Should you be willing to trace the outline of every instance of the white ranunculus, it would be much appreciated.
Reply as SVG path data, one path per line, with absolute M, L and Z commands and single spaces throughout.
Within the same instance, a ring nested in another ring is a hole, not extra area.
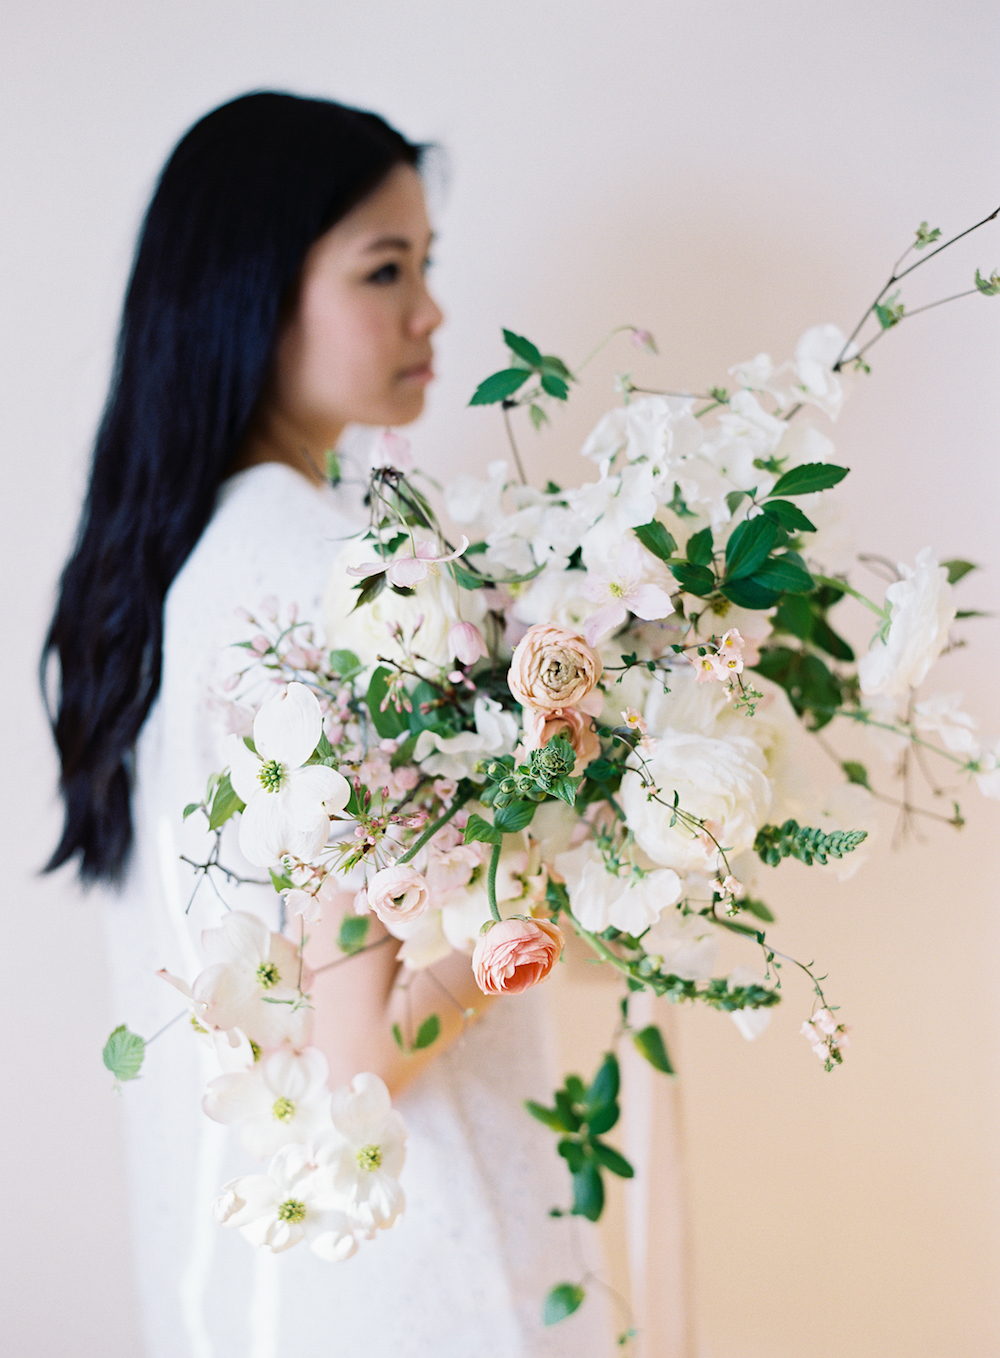
M 338 553 L 328 579 L 323 603 L 326 635 L 330 646 L 353 651 L 366 669 L 375 665 L 380 655 L 401 662 L 405 654 L 391 633 L 397 623 L 402 629 L 408 649 L 438 669 L 450 669 L 452 665 L 448 640 L 449 631 L 456 622 L 468 621 L 481 629 L 487 612 L 482 590 L 460 591 L 446 566 L 431 570 L 426 579 L 417 584 L 412 595 L 400 595 L 387 585 L 372 603 L 356 608 L 358 581 L 347 574 L 347 568 L 360 565 L 372 557 L 372 545 L 357 539 L 347 542 Z
M 939 565 L 929 547 L 919 551 L 913 568 L 900 564 L 901 579 L 886 589 L 886 602 L 891 605 L 890 625 L 886 641 L 876 640 L 869 651 L 859 662 L 858 669 L 861 691 L 865 696 L 884 695 L 901 697 L 921 683 L 947 643 L 949 627 L 956 613 L 946 569 Z
M 239 841 L 244 857 L 257 866 L 276 866 L 286 853 L 305 860 L 313 856 L 327 841 L 331 814 L 345 809 L 352 789 L 345 778 L 336 770 L 320 765 L 306 765 L 321 737 L 322 715 L 316 696 L 304 685 L 293 681 L 279 694 L 263 703 L 253 722 L 254 752 L 236 735 L 226 737 L 225 748 L 233 790 L 246 804 L 240 818 Z
M 750 847 L 770 808 L 771 790 L 764 772 L 765 758 L 756 743 L 747 737 L 737 736 L 722 739 L 669 729 L 659 734 L 647 771 L 659 789 L 660 801 L 650 799 L 637 771 L 630 770 L 622 780 L 620 798 L 628 824 L 640 846 L 656 864 L 682 872 L 713 871 L 718 861 L 718 850 L 709 835 L 690 827 L 678 818 L 671 827 L 673 795 L 677 793 L 679 809 L 703 821 L 720 846 L 736 854 Z
M 685 915 L 678 910 L 666 910 L 642 938 L 642 944 L 647 954 L 661 956 L 663 960 L 661 971 L 692 981 L 708 979 L 712 974 L 718 950 L 718 929 L 704 917 L 696 913 Z
M 205 1113 L 216 1122 L 238 1124 L 241 1143 L 248 1154 L 259 1160 L 272 1155 L 282 1146 L 291 1142 L 303 1142 L 330 1124 L 329 1108 L 330 1094 L 326 1086 L 328 1068 L 326 1059 L 317 1048 L 308 1047 L 299 1053 L 287 1046 L 266 1055 L 251 1069 L 221 1075 L 210 1081 L 202 1106 Z
M 484 775 L 474 773 L 476 766 L 481 760 L 512 752 L 517 740 L 519 728 L 517 718 L 504 710 L 498 702 L 490 698 L 478 697 L 473 708 L 476 731 L 463 731 L 454 737 L 445 737 L 429 730 L 421 731 L 414 749 L 413 759 L 425 774 L 456 780 L 467 777 L 483 782 Z

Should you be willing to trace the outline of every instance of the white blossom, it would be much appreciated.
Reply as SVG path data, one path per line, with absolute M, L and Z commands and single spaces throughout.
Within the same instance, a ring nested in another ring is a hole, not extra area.
M 317 1165 L 328 1172 L 337 1191 L 342 1194 L 350 1216 L 365 1233 L 391 1226 L 404 1208 L 404 1194 L 397 1180 L 404 1163 L 406 1131 L 402 1118 L 391 1106 L 390 1096 L 384 1083 L 375 1074 L 365 1073 L 355 1077 L 350 1086 L 335 1090 L 331 1102 L 332 1130 L 321 1134 L 312 1141 L 312 1152 Z
M 662 911 L 676 902 L 681 894 L 680 877 L 670 869 L 655 869 L 647 873 L 616 875 L 609 871 L 602 856 L 594 843 L 590 841 L 559 855 L 555 859 L 556 870 L 565 880 L 574 916 L 585 929 L 598 934 L 610 926 L 637 937 L 660 917 Z
M 473 710 L 476 731 L 464 731 L 452 737 L 446 737 L 430 730 L 420 732 L 412 757 L 425 774 L 457 780 L 468 776 L 482 782 L 484 775 L 475 773 L 476 765 L 483 759 L 512 752 L 518 736 L 518 718 L 503 710 L 498 702 L 490 698 L 476 697 Z
M 304 1046 L 309 1030 L 309 1010 L 300 1002 L 312 983 L 312 973 L 302 963 L 295 945 L 280 934 L 272 932 L 262 920 L 246 911 L 229 911 L 218 927 L 202 931 L 202 945 L 211 964 L 196 978 L 190 990 L 203 1026 L 226 1030 L 239 1029 L 260 1046 L 271 1049 L 287 1041 Z
M 886 602 L 891 605 L 890 623 L 886 640 L 877 640 L 857 664 L 861 690 L 865 696 L 882 695 L 901 697 L 921 683 L 947 643 L 949 627 L 956 614 L 946 569 L 938 564 L 930 548 L 925 548 L 918 553 L 913 569 L 900 563 L 901 579 L 886 589 Z
M 287 1046 L 265 1056 L 250 1070 L 223 1074 L 211 1080 L 202 1105 L 205 1113 L 216 1122 L 238 1124 L 241 1143 L 248 1154 L 258 1159 L 267 1158 L 288 1142 L 302 1142 L 330 1124 L 329 1112 L 330 1094 L 326 1086 L 328 1071 L 326 1059 L 317 1048 L 307 1047 L 300 1054 Z

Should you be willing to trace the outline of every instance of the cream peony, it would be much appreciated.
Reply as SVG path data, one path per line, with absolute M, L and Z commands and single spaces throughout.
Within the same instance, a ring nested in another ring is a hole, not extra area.
M 900 564 L 901 579 L 886 589 L 886 602 L 891 605 L 891 622 L 886 640 L 875 641 L 867 654 L 859 660 L 858 669 L 861 691 L 866 696 L 882 695 L 901 697 L 921 683 L 947 643 L 949 627 L 956 614 L 946 569 L 938 564 L 930 548 L 919 551 L 913 568 Z
M 723 739 L 668 729 L 659 737 L 647 770 L 659 789 L 660 801 L 650 799 L 638 772 L 630 770 L 623 779 L 619 796 L 629 825 L 641 847 L 656 864 L 681 872 L 713 870 L 718 861 L 718 850 L 710 837 L 678 819 L 671 827 L 673 794 L 678 794 L 680 810 L 703 821 L 722 847 L 735 854 L 751 847 L 758 829 L 765 823 L 771 800 L 771 790 L 764 772 L 765 758 L 754 741 L 741 735 Z

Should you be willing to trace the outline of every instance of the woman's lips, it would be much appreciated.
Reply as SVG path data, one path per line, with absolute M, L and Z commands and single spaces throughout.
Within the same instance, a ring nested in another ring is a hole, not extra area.
M 435 375 L 430 362 L 402 371 L 401 380 L 419 385 L 424 385 L 431 382 Z

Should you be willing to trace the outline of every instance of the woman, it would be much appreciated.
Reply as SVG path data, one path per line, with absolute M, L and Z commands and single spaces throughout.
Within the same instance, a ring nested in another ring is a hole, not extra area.
M 233 101 L 205 117 L 183 138 L 164 170 L 143 227 L 126 299 L 112 392 L 96 443 L 92 477 L 76 549 L 67 566 L 45 653 L 59 660 L 61 684 L 54 729 L 62 760 L 66 826 L 49 868 L 76 858 L 83 880 L 120 886 L 109 910 L 109 936 L 119 1011 L 133 1029 L 149 1035 L 169 1020 L 177 1005 L 152 974 L 160 968 L 190 977 L 204 964 L 195 941 L 228 908 L 253 909 L 276 927 L 277 898 L 271 888 L 231 882 L 217 898 L 180 860 L 204 861 L 205 836 L 179 813 L 221 766 L 220 682 L 246 629 L 235 611 L 270 596 L 316 619 L 329 562 L 353 526 L 350 499 L 323 485 L 324 458 L 349 424 L 404 425 L 421 412 L 440 313 L 424 283 L 430 234 L 418 171 L 421 152 L 373 114 L 282 94 L 256 93 Z M 334 1086 L 372 1069 L 396 1091 L 419 1073 L 398 1104 L 408 1124 L 407 1210 L 400 1225 L 341 1266 L 324 1265 L 303 1249 L 272 1256 L 215 1225 L 208 1206 L 225 1179 L 252 1169 L 223 1126 L 203 1118 L 198 1101 L 216 1067 L 182 1024 L 152 1047 L 143 1079 L 126 1090 L 137 1271 L 148 1358 L 379 1355 L 473 1358 L 612 1351 L 595 1302 L 554 1331 L 540 1327 L 540 1301 L 550 1285 L 581 1274 L 567 1225 L 545 1215 L 567 1192 L 547 1135 L 522 1112 L 521 1099 L 550 1094 L 544 1022 L 533 995 L 503 1002 L 462 1036 L 461 1008 L 484 1009 L 465 956 L 457 955 L 410 990 L 411 1017 L 440 1012 L 444 1038 L 418 1057 L 403 1058 L 389 1035 L 400 1002 L 393 948 L 381 946 L 324 975 L 314 990 L 315 1042 L 327 1056 Z M 312 942 L 314 961 L 333 955 L 332 925 Z M 442 1006 L 438 982 L 456 998 Z

